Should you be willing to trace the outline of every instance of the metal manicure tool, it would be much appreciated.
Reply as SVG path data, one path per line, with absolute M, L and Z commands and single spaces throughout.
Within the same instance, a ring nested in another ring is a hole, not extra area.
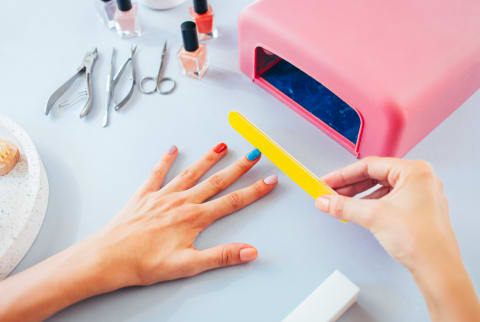
M 75 74 L 53 93 L 48 100 L 45 111 L 45 115 L 48 115 L 55 106 L 56 105 L 60 108 L 64 108 L 73 105 L 85 97 L 87 100 L 80 114 L 80 118 L 85 117 L 90 112 L 93 101 L 91 78 L 92 71 L 96 60 L 98 56 L 97 48 L 95 48 L 91 51 L 85 54 L 82 64 L 78 68 Z M 87 88 L 80 92 L 78 96 L 70 100 L 65 101 L 57 105 L 57 103 L 79 77 L 85 74 L 86 78 Z
M 176 86 L 176 81 L 171 78 L 167 77 L 162 77 L 163 72 L 165 65 L 165 59 L 167 51 L 167 41 L 165 41 L 161 55 L 160 66 L 156 77 L 146 77 L 142 79 L 139 85 L 139 88 L 142 93 L 148 95 L 157 92 L 162 95 L 166 95 L 170 94 L 175 90 Z M 146 89 L 145 86 L 146 83 L 154 83 L 154 86 L 150 86 L 152 89 Z M 161 85 L 165 83 L 170 83 L 170 86 L 166 89 L 162 89 Z
M 131 75 L 130 79 L 131 83 L 130 88 L 126 96 L 113 106 L 116 112 L 126 105 L 133 95 L 136 84 L 136 77 L 134 60 L 134 56 L 137 49 L 137 45 L 132 45 L 131 49 L 131 53 L 130 57 L 126 60 L 119 70 L 115 76 L 113 76 L 114 71 L 114 67 L 116 52 L 115 48 L 112 49 L 111 63 L 109 68 L 109 72 L 107 77 L 106 94 L 105 107 L 105 111 L 104 118 L 102 123 L 103 127 L 108 127 L 109 122 L 110 107 L 113 100 L 114 102 L 114 92 L 120 78 L 129 64 L 131 65 Z
M 113 48 L 112 51 L 111 58 L 111 62 L 107 76 L 106 92 L 105 105 L 105 111 L 103 123 L 102 122 L 103 127 L 104 127 L 108 126 L 109 120 L 109 112 L 112 99 L 113 74 L 114 64 L 114 63 L 116 52 L 115 48 Z

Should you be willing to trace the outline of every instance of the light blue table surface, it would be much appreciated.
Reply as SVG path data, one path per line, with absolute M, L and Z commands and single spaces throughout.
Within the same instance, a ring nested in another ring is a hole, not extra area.
M 187 3 L 171 11 L 151 11 L 141 6 L 140 13 L 146 32 L 143 38 L 135 41 L 139 46 L 137 59 L 138 75 L 142 77 L 156 72 L 163 39 L 169 39 L 170 51 L 166 74 L 178 79 L 178 90 L 171 96 L 143 96 L 136 92 L 129 107 L 120 113 L 113 113 L 109 129 L 101 128 L 106 73 L 111 47 L 116 47 L 122 60 L 128 56 L 130 43 L 122 40 L 102 26 L 95 15 L 92 1 L 29 1 L 3 0 L 0 15 L 1 42 L 0 47 L 0 112 L 17 121 L 28 131 L 37 145 L 47 170 L 50 184 L 50 197 L 47 215 L 37 240 L 15 272 L 26 269 L 95 232 L 112 218 L 147 175 L 163 151 L 175 143 L 182 150 L 169 179 L 219 141 L 228 142 L 231 152 L 215 169 L 220 169 L 250 150 L 251 146 L 229 127 L 226 114 L 233 109 L 241 111 L 311 169 L 319 175 L 354 162 L 354 157 L 326 135 L 247 79 L 238 69 L 237 34 L 237 16 L 251 0 L 210 1 L 216 13 L 221 38 L 208 43 L 211 66 L 203 81 L 181 77 L 175 55 L 180 45 L 179 24 L 189 18 Z M 422 297 L 409 274 L 384 251 L 371 234 L 354 224 L 343 224 L 317 211 L 312 199 L 267 160 L 263 160 L 228 191 L 245 186 L 274 172 L 279 175 L 280 185 L 271 195 L 234 215 L 217 222 L 200 236 L 196 245 L 201 248 L 235 241 L 251 243 L 259 249 L 259 259 L 251 264 L 209 272 L 193 278 L 165 283 L 150 287 L 126 289 L 84 301 L 54 316 L 54 321 L 280 321 L 337 268 L 362 288 L 358 302 L 342 317 L 341 321 L 423 321 L 429 318 Z M 478 290 L 480 286 L 480 214 L 478 208 L 480 149 L 480 90 L 409 153 L 406 157 L 430 161 L 444 183 L 450 202 L 452 223 L 458 238 L 465 263 Z M 101 54 L 94 71 L 95 106 L 87 121 L 78 120 L 79 105 L 55 120 L 43 116 L 43 109 L 50 94 L 75 71 L 86 51 L 97 45 Z

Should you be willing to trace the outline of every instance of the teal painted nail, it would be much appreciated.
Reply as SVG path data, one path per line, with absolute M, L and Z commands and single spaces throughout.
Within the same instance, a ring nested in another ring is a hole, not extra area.
M 259 149 L 256 149 L 252 150 L 247 156 L 247 158 L 249 161 L 253 161 L 257 159 L 261 156 L 261 153 Z

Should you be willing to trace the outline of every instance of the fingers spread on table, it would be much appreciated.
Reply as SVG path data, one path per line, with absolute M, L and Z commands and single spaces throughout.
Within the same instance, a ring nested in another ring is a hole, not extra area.
M 158 163 L 157 163 L 147 179 L 141 187 L 138 192 L 139 195 L 142 196 L 148 193 L 156 191 L 160 189 L 163 183 L 165 177 L 168 171 L 176 158 L 178 154 L 178 148 L 173 144 L 168 151 L 163 155 Z
M 197 252 L 193 257 L 194 264 L 199 268 L 199 273 L 205 271 L 218 268 L 251 262 L 257 258 L 258 254 L 257 250 L 252 246 L 248 244 L 238 243 L 233 243 L 231 244 L 223 245 L 204 250 L 195 251 Z
M 220 143 L 205 154 L 204 157 L 186 169 L 165 186 L 161 191 L 165 193 L 176 192 L 186 190 L 194 186 L 203 175 L 221 159 L 226 155 L 228 151 L 228 146 L 224 143 Z
M 233 192 L 214 200 L 205 203 L 201 205 L 204 214 L 202 220 L 203 226 L 207 226 L 216 220 L 243 208 L 261 198 L 273 190 L 277 186 L 278 180 L 278 176 L 270 176 L 246 188 Z
M 190 202 L 200 203 L 212 197 L 225 189 L 232 184 L 253 167 L 260 159 L 260 151 L 255 150 L 253 157 L 252 152 L 242 158 L 231 165 L 210 177 L 192 188 L 188 192 Z

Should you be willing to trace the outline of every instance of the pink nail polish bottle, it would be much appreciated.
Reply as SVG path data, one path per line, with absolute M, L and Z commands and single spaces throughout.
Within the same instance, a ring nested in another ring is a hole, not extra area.
M 139 37 L 141 34 L 141 28 L 138 17 L 137 5 L 134 3 L 132 4 L 131 0 L 117 0 L 117 9 L 115 15 L 116 26 L 117 32 L 122 38 L 130 38 Z
M 183 40 L 183 45 L 177 55 L 180 61 L 183 73 L 187 76 L 194 78 L 201 79 L 206 72 L 208 68 L 207 53 L 207 49 L 205 45 L 199 43 L 196 25 L 193 21 L 187 21 L 181 24 L 181 28 Z

